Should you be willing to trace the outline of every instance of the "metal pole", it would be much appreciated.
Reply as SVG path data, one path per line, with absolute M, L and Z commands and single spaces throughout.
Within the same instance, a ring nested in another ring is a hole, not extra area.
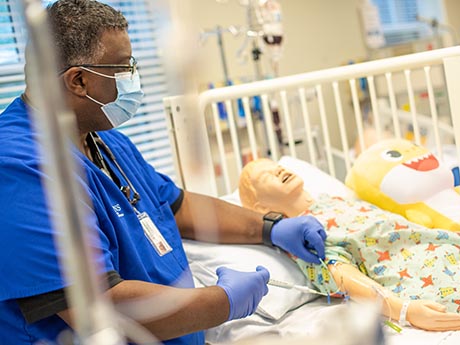
M 223 41 L 223 29 L 221 26 L 217 26 L 216 29 L 218 41 L 219 50 L 223 69 L 225 81 L 225 86 L 228 86 L 230 81 L 229 77 L 228 68 Z
M 257 1 L 251 0 L 247 5 L 247 19 L 249 32 L 251 33 L 252 45 L 252 49 L 251 53 L 254 66 L 255 76 L 255 80 L 261 80 L 263 76 L 262 75 L 260 56 L 262 53 L 258 43 L 259 35 L 262 30 L 261 24 L 258 17 L 257 10 Z
M 112 306 L 102 294 L 102 279 L 98 279 L 94 258 L 96 254 L 89 245 L 90 232 L 85 223 L 89 215 L 86 205 L 90 205 L 88 198 L 82 191 L 77 176 L 83 179 L 82 168 L 76 164 L 71 151 L 76 141 L 76 125 L 75 116 L 65 105 L 56 68 L 57 64 L 46 14 L 40 0 L 22 0 L 23 9 L 28 29 L 32 54 L 29 54 L 30 73 L 27 77 L 34 101 L 39 110 L 33 111 L 33 119 L 38 131 L 39 145 L 45 162 L 42 168 L 49 178 L 44 181 L 50 208 L 56 216 L 52 219 L 59 251 L 65 259 L 61 263 L 63 274 L 69 284 L 67 291 L 69 304 L 73 314 L 74 326 L 81 344 L 115 345 L 126 344 L 124 337 L 119 334 L 113 318 L 114 312 Z

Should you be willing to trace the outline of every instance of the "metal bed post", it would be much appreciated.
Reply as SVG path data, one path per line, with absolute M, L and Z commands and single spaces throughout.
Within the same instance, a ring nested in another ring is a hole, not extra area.
M 349 84 L 361 150 L 364 145 L 363 135 L 364 131 L 356 86 L 357 79 L 366 78 L 370 85 L 373 112 L 376 117 L 375 124 L 377 132 L 376 139 L 384 138 L 384 122 L 380 122 L 380 117 L 388 117 L 388 121 L 392 121 L 396 137 L 403 137 L 400 121 L 413 123 L 416 141 L 420 142 L 419 124 L 428 127 L 433 126 L 433 121 L 437 123 L 436 127 L 440 130 L 438 138 L 444 135 L 453 136 L 455 127 L 459 143 L 460 135 L 459 110 L 460 106 L 454 95 L 460 93 L 455 85 L 455 77 L 459 72 L 455 64 L 460 55 L 460 46 L 447 48 L 343 66 L 289 76 L 204 91 L 199 94 L 199 108 L 201 116 L 219 102 L 230 102 L 241 97 L 247 108 L 249 97 L 261 97 L 264 109 L 268 108 L 268 95 L 279 93 L 281 101 L 281 112 L 284 117 L 299 113 L 304 121 L 303 126 L 308 127 L 305 114 L 309 111 L 310 104 L 300 104 L 299 111 L 292 111 L 288 102 L 289 94 L 296 95 L 302 99 L 302 91 L 315 90 L 318 110 L 314 109 L 314 103 L 311 107 L 319 116 L 328 171 L 333 176 L 340 176 L 339 171 L 346 172 L 352 162 L 352 157 L 348 157 L 349 144 L 345 128 L 350 128 L 341 105 L 341 92 L 339 84 L 344 82 Z M 449 69 L 447 85 L 454 126 L 436 120 L 437 116 L 435 86 L 436 68 L 443 65 L 445 70 Z M 414 93 L 419 87 L 427 87 L 431 117 L 417 112 Z M 334 119 L 343 123 L 340 130 L 341 149 L 332 145 L 332 139 L 339 139 L 330 136 L 328 122 Z M 296 152 L 288 119 L 284 118 L 287 128 L 289 151 L 299 158 L 308 160 L 308 152 Z M 323 94 L 323 88 L 328 91 L 331 86 L 336 103 L 337 120 L 326 107 L 328 101 Z M 408 97 L 410 105 L 410 112 L 399 110 L 396 95 L 399 93 Z M 226 192 L 230 193 L 235 186 L 231 186 L 229 173 L 222 164 L 226 187 Z M 218 150 L 224 157 L 227 149 L 232 149 L 221 137 L 218 141 Z M 273 136 L 268 143 L 274 159 L 279 158 Z M 259 138 L 251 138 L 250 142 L 251 150 L 255 150 Z M 265 128 L 274 136 L 274 128 L 267 123 Z M 308 133 L 302 133 L 304 139 L 309 143 Z M 345 167 L 341 167 L 336 158 L 343 160 Z M 435 138 L 439 155 L 439 139 Z M 314 158 L 309 161 L 314 165 L 318 165 Z M 419 86 L 423 77 L 426 85 Z M 246 108 L 245 113 L 246 119 L 250 113 Z M 272 114 L 267 109 L 268 117 Z M 261 156 L 268 156 L 263 151 Z M 304 147 L 308 151 L 310 145 Z M 460 143 L 458 150 L 460 158 Z M 376 91 L 383 91 L 381 95 Z M 239 152 L 233 153 L 239 156 Z
M 62 232 L 56 238 L 60 252 L 65 252 L 65 261 L 61 263 L 63 274 L 69 283 L 68 296 L 73 313 L 76 332 L 82 344 L 114 345 L 126 344 L 124 337 L 118 332 L 111 303 L 103 296 L 101 282 L 97 276 L 93 258 L 97 254 L 88 246 L 89 231 L 85 223 L 89 216 L 82 204 L 82 200 L 87 201 L 87 197 L 82 191 L 77 181 L 76 174 L 83 178 L 81 169 L 74 160 L 71 151 L 72 141 L 76 143 L 76 123 L 74 114 L 66 108 L 58 79 L 56 59 L 48 26 L 46 13 L 40 0 L 22 0 L 23 9 L 28 29 L 33 54 L 28 55 L 34 58 L 27 62 L 32 66 L 28 78 L 34 100 L 41 111 L 33 111 L 33 119 L 40 133 L 41 154 L 45 156 L 43 169 L 48 177 L 45 182 L 48 201 L 56 216 L 52 220 L 54 228 Z
M 208 143 L 208 138 L 204 116 L 195 116 L 191 119 L 191 114 L 197 113 L 195 107 L 191 106 L 196 99 L 187 99 L 187 96 L 175 96 L 164 100 L 166 115 L 172 148 L 175 167 L 178 174 L 178 183 L 185 189 L 191 191 L 198 191 L 204 194 L 213 196 L 217 196 L 217 186 L 211 154 Z M 197 163 L 197 156 L 199 159 Z

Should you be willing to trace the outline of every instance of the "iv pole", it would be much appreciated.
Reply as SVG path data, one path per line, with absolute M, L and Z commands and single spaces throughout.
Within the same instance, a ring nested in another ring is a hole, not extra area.
M 256 3 L 258 0 L 251 0 L 247 5 L 247 16 L 248 28 L 247 35 L 252 37 L 252 48 L 251 52 L 252 58 L 254 65 L 255 76 L 255 80 L 262 80 L 263 76 L 261 68 L 261 63 L 260 56 L 262 53 L 258 43 L 259 36 L 263 35 L 262 27 L 260 23 L 256 9 Z
M 74 317 L 74 327 L 82 345 L 119 345 L 126 344 L 124 337 L 117 331 L 112 305 L 102 294 L 102 288 L 97 276 L 93 258 L 96 254 L 88 246 L 89 230 L 85 224 L 88 215 L 81 201 L 83 200 L 89 204 L 77 181 L 76 173 L 83 177 L 81 169 L 74 160 L 70 149 L 72 140 L 76 144 L 76 128 L 75 115 L 65 106 L 56 68 L 57 64 L 47 20 L 47 16 L 40 0 L 22 0 L 23 10 L 28 30 L 32 52 L 29 56 L 34 58 L 27 62 L 31 65 L 29 79 L 33 98 L 40 111 L 33 110 L 33 119 L 39 130 L 39 142 L 45 163 L 42 167 L 48 177 L 45 182 L 50 207 L 57 216 L 52 219 L 54 228 L 63 232 L 56 236 L 59 251 L 65 254 L 66 260 L 61 263 L 63 275 L 70 284 L 66 292 Z
M 225 83 L 227 84 L 229 83 L 229 79 L 228 68 L 225 54 L 224 49 L 222 32 L 222 28 L 218 25 L 216 29 L 217 33 L 218 43 L 219 47 L 222 65 L 225 79 Z
M 246 6 L 247 28 L 234 26 L 229 26 L 228 28 L 224 28 L 218 25 L 214 30 L 205 30 L 201 33 L 200 40 L 202 43 L 206 40 L 208 36 L 216 35 L 225 80 L 225 84 L 228 85 L 230 80 L 229 76 L 228 67 L 223 41 L 223 33 L 230 32 L 234 37 L 243 34 L 247 37 L 242 46 L 237 53 L 239 56 L 246 45 L 248 39 L 251 40 L 252 49 L 251 50 L 251 55 L 254 66 L 254 80 L 262 80 L 263 76 L 260 57 L 263 53 L 258 42 L 259 38 L 264 35 L 262 28 L 260 15 L 257 11 L 256 6 L 258 0 L 251 0 L 248 2 L 241 5 Z
M 228 65 L 227 61 L 224 47 L 223 34 L 229 31 L 232 35 L 236 36 L 240 33 L 240 29 L 233 26 L 227 27 L 229 28 L 224 28 L 219 25 L 213 30 L 204 30 L 200 35 L 200 42 L 205 42 L 208 36 L 216 35 L 219 51 L 224 77 L 225 85 L 229 85 L 230 79 L 228 69 Z

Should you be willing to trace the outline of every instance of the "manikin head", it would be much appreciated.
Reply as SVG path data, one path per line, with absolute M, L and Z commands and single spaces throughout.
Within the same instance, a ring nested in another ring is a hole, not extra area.
M 270 211 L 280 212 L 289 217 L 297 216 L 307 208 L 312 202 L 310 195 L 303 190 L 303 180 L 298 176 L 269 159 L 258 159 L 247 164 L 244 168 L 240 176 L 239 183 L 239 192 L 241 201 L 243 206 L 257 211 L 263 213 Z

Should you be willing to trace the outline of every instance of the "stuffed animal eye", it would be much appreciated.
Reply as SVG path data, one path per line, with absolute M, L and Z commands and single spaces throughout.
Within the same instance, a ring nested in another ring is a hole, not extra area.
M 383 159 L 388 161 L 395 162 L 399 161 L 402 159 L 402 155 L 399 151 L 393 150 L 389 150 L 382 152 L 382 154 L 381 155 Z

